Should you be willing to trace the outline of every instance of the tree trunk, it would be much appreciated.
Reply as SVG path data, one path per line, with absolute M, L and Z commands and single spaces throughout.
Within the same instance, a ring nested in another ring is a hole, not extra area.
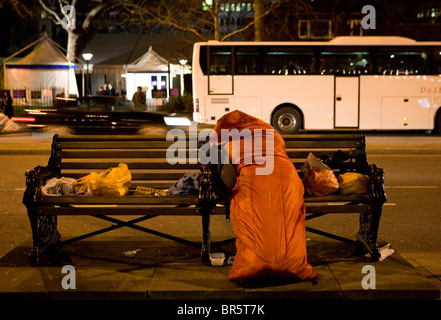
M 255 20 L 254 29 L 254 40 L 257 41 L 262 41 L 263 35 L 263 21 L 262 17 L 264 13 L 264 0 L 254 0 L 254 22 Z
M 78 43 L 80 36 L 80 34 L 74 30 L 70 29 L 66 31 L 68 32 L 67 48 L 67 57 L 70 62 L 75 62 L 75 60 L 77 52 Z
M 213 17 L 214 27 L 214 40 L 219 41 L 220 39 L 219 22 L 219 17 L 217 12 Z
M 220 5 L 220 1 L 216 1 L 216 2 L 213 9 L 214 31 L 214 37 L 216 41 L 219 41 L 220 39 L 220 34 L 219 21 Z

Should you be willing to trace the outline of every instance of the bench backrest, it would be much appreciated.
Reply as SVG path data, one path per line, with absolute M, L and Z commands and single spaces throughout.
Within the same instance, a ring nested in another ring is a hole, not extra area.
M 120 162 L 127 163 L 132 175 L 131 189 L 139 186 L 162 189 L 169 188 L 186 173 L 195 172 L 200 172 L 200 165 L 196 159 L 189 157 L 197 154 L 197 150 L 203 142 L 193 141 L 190 145 L 188 140 L 182 144 L 175 141 L 166 141 L 166 136 L 124 136 L 120 135 L 66 136 L 55 135 L 53 139 L 52 152 L 49 164 L 59 176 L 75 178 L 80 178 L 93 171 L 100 172 L 112 167 L 116 167 Z M 170 146 L 175 150 L 173 159 L 179 163 L 171 164 L 167 161 L 167 151 Z M 178 158 L 177 146 L 181 150 Z
M 106 135 L 80 136 L 66 136 L 54 135 L 50 164 L 59 175 L 68 177 L 77 178 L 83 177 L 93 171 L 98 172 L 117 166 L 121 162 L 127 163 L 132 175 L 132 188 L 139 186 L 164 189 L 170 187 L 187 172 L 200 172 L 201 166 L 197 161 L 198 149 L 206 142 L 196 141 L 189 141 L 187 137 L 185 142 L 167 141 L 165 136 Z M 363 134 L 297 134 L 295 135 L 284 135 L 286 151 L 301 176 L 300 170 L 304 164 L 309 153 L 324 160 L 337 174 L 341 172 L 352 171 L 368 174 L 368 165 L 365 147 L 365 138 Z M 173 150 L 179 147 L 182 154 L 175 152 L 173 158 L 167 160 L 167 151 L 171 145 Z M 167 161 L 172 160 L 178 163 L 172 164 Z

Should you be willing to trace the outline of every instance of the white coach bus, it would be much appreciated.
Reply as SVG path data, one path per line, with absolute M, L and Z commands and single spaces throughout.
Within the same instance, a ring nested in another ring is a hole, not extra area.
M 224 114 L 234 110 L 240 110 L 268 122 L 281 134 L 291 134 L 302 130 L 331 130 L 342 129 L 365 130 L 436 130 L 441 133 L 441 42 L 421 42 L 401 37 L 338 37 L 328 42 L 222 42 L 212 41 L 195 43 L 193 53 L 193 76 L 194 122 L 213 124 Z

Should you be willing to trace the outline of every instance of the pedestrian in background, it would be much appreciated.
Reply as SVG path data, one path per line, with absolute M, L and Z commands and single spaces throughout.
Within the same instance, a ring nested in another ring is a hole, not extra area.
M 142 91 L 142 87 L 138 85 L 137 90 L 132 97 L 132 101 L 134 104 L 136 109 L 145 109 L 146 107 L 146 96 L 144 92 Z
M 11 96 L 9 91 L 5 91 L 4 94 L 4 96 L 2 100 L 3 103 L 4 113 L 8 118 L 11 118 L 13 115 L 14 117 L 13 104 L 13 100 Z
M 108 93 L 108 95 L 112 96 L 116 96 L 116 94 L 115 90 L 109 82 L 107 85 Z
M 103 86 L 100 86 L 97 92 L 95 93 L 100 96 L 102 95 L 106 95 L 106 91 L 105 91 Z

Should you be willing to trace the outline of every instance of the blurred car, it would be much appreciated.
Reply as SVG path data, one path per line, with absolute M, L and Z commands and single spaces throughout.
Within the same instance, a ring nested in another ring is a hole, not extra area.
M 90 129 L 140 129 L 150 124 L 161 125 L 165 125 L 164 118 L 167 114 L 156 112 L 150 112 L 135 109 L 134 105 L 122 96 L 88 96 L 75 99 L 58 99 L 54 105 L 54 108 L 46 109 L 25 109 L 26 114 L 13 118 L 14 121 L 24 124 L 29 127 L 43 127 L 52 125 L 61 126 L 68 126 L 73 128 Z

